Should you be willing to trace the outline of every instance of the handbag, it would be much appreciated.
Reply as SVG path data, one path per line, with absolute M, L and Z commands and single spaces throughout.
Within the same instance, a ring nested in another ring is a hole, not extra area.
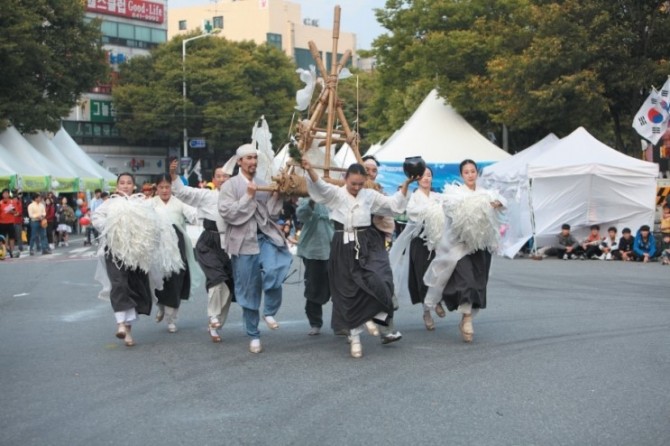
M 44 218 L 40 221 L 40 225 L 41 227 L 46 229 L 48 226 L 48 220 L 45 218 Z

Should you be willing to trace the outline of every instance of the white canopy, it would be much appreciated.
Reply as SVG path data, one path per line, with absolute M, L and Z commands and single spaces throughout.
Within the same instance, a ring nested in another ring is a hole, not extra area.
M 560 139 L 552 133 L 541 140 L 529 147 L 506 159 L 484 168 L 478 182 L 485 188 L 498 190 L 507 200 L 508 204 L 506 214 L 509 225 L 502 238 L 500 253 L 512 259 L 515 255 L 532 236 L 531 211 L 529 195 L 527 171 L 529 162 L 549 151 Z
M 23 137 L 39 152 L 45 157 L 50 165 L 55 166 L 63 172 L 66 172 L 68 177 L 79 177 L 81 176 L 77 170 L 75 165 L 67 160 L 44 132 L 40 131 L 33 134 L 24 134 Z
M 6 156 L 2 156 L 5 160 L 19 176 L 23 175 L 32 176 L 48 176 L 55 173 L 50 168 L 48 160 L 32 146 L 29 142 L 24 139 L 15 127 L 11 126 L 0 134 L 0 143 L 4 148 Z
M 634 232 L 643 224 L 653 224 L 655 209 L 656 179 L 658 172 L 658 165 L 627 156 L 602 143 L 581 127 L 552 146 L 544 153 L 528 163 L 527 175 L 530 183 L 530 199 L 536 242 L 540 245 L 552 241 L 563 223 L 569 223 L 577 238 L 584 236 L 591 224 L 599 224 L 604 231 L 610 226 L 618 227 L 619 234 L 624 227 L 629 227 Z
M 381 162 L 403 162 L 406 157 L 421 155 L 427 163 L 437 163 L 458 164 L 465 159 L 469 158 L 477 162 L 492 162 L 502 160 L 511 156 L 480 134 L 448 104 L 438 96 L 437 90 L 433 89 L 402 128 L 389 139 L 376 154 L 376 158 Z
M 97 178 L 101 178 L 107 181 L 116 181 L 116 176 L 102 167 L 85 153 L 70 136 L 65 129 L 61 128 L 54 136 L 52 142 L 68 160 L 77 165 L 87 173 L 86 177 Z

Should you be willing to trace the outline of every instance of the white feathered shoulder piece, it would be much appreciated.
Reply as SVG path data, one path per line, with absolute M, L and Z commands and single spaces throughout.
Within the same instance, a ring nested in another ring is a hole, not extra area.
M 446 185 L 444 191 L 444 207 L 447 217 L 450 221 L 450 229 L 453 237 L 459 242 L 464 243 L 469 253 L 478 250 L 486 250 L 493 252 L 497 249 L 499 241 L 499 215 L 491 205 L 493 199 L 489 191 L 482 189 L 473 191 L 464 186 L 454 185 Z
M 159 274 L 161 277 L 165 277 L 184 268 L 178 246 L 178 239 L 168 218 L 159 214 L 152 205 L 151 200 L 146 200 L 142 194 L 137 194 L 130 196 L 112 195 L 109 200 L 106 220 L 102 234 L 118 267 L 138 268 L 147 273 Z

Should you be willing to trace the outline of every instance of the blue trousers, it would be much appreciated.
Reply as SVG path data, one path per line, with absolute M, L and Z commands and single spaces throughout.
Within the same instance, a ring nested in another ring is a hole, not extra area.
M 40 246 L 37 247 L 43 251 L 48 250 L 48 244 L 46 232 L 46 229 L 41 227 L 40 221 L 32 221 L 31 219 L 30 224 L 31 233 L 29 246 L 31 252 L 34 251 L 34 246 L 37 245 L 38 239 L 40 242 Z
M 258 241 L 260 253 L 253 255 L 242 255 L 232 256 L 232 262 L 236 301 L 243 309 L 243 320 L 247 334 L 253 339 L 257 339 L 261 336 L 258 327 L 260 317 L 259 310 L 263 291 L 265 295 L 263 316 L 274 316 L 280 308 L 282 297 L 282 285 L 290 269 L 292 257 L 286 246 L 278 247 L 273 244 L 268 237 L 263 234 L 258 234 Z

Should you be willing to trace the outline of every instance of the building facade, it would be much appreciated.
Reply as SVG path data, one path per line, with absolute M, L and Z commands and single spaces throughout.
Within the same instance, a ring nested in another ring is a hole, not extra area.
M 297 66 L 306 69 L 314 62 L 309 50 L 308 41 L 314 41 L 329 71 L 331 65 L 333 40 L 332 35 L 332 23 L 324 24 L 309 18 L 301 18 L 301 5 L 285 0 L 214 0 L 203 4 L 180 8 L 170 8 L 168 19 L 168 38 L 194 31 L 198 28 L 203 29 L 210 26 L 221 30 L 218 35 L 233 41 L 251 40 L 258 44 L 268 43 L 282 50 L 295 61 Z M 347 50 L 352 50 L 352 62 L 356 61 L 356 34 L 340 30 L 338 48 L 339 57 Z

